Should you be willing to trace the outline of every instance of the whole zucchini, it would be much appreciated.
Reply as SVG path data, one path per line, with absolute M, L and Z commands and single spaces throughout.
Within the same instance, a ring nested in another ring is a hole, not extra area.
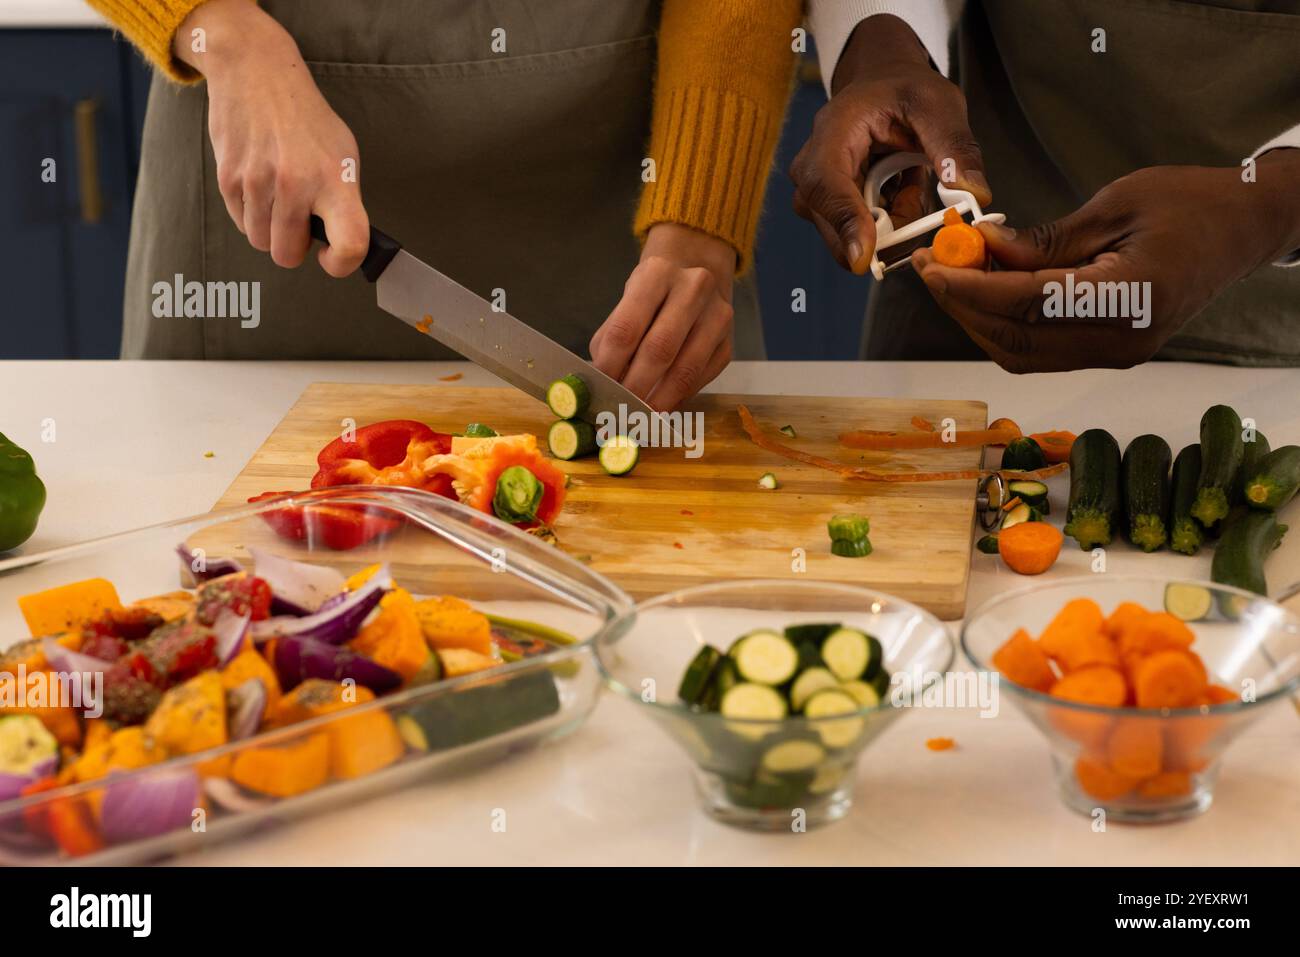
M 1098 545 L 1108 545 L 1121 520 L 1120 495 L 1121 454 L 1117 442 L 1111 434 L 1101 429 L 1090 429 L 1079 435 L 1073 444 L 1069 459 L 1071 477 L 1068 507 L 1064 531 L 1078 542 L 1081 549 L 1088 550 Z
M 1245 499 L 1254 507 L 1274 511 L 1288 503 L 1300 489 L 1300 446 L 1284 446 L 1270 452 L 1259 460 L 1244 484 Z
M 1272 450 L 1268 440 L 1263 433 L 1256 430 L 1254 436 L 1254 440 L 1250 442 L 1243 442 L 1243 458 L 1237 476 L 1234 480 L 1230 497 L 1234 504 L 1245 503 L 1245 486 L 1258 472 L 1258 463 Z
M 1205 528 L 1210 528 L 1227 515 L 1230 507 L 1233 482 L 1238 476 L 1244 455 L 1241 419 L 1234 409 L 1224 405 L 1215 405 L 1206 410 L 1200 424 L 1202 467 L 1192 514 Z
M 1170 493 L 1169 473 L 1172 457 L 1171 449 L 1165 439 L 1153 434 L 1144 434 L 1134 439 L 1124 452 L 1121 467 L 1121 482 L 1125 505 L 1126 533 L 1130 542 L 1147 553 L 1162 547 L 1167 540 Z
M 1171 483 L 1170 543 L 1172 550 L 1189 555 L 1197 554 L 1204 540 L 1204 531 L 1199 523 L 1190 513 L 1195 500 L 1201 471 L 1201 448 L 1199 444 L 1192 444 L 1181 450 L 1173 463 Z
M 1048 463 L 1045 454 L 1035 439 L 1027 437 L 1023 437 L 1011 440 L 1004 449 L 1000 467 L 1004 470 L 1031 471 L 1046 467 Z
M 1225 529 L 1215 549 L 1212 562 L 1211 577 L 1214 582 L 1233 586 L 1264 595 L 1268 595 L 1264 567 L 1265 558 L 1279 545 L 1287 527 L 1278 523 L 1273 512 L 1250 510 L 1231 522 Z

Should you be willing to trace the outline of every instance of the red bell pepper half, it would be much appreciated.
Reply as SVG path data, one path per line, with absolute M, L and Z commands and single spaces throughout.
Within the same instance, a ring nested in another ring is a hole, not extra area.
M 353 436 L 336 438 L 322 449 L 317 456 L 318 471 L 310 482 L 312 489 L 355 484 L 417 488 L 450 498 L 456 498 L 449 474 L 426 475 L 420 466 L 429 456 L 450 452 L 452 437 L 415 420 L 388 420 L 359 428 Z M 284 539 L 321 543 L 334 550 L 350 550 L 391 531 L 399 525 L 399 519 L 377 516 L 361 506 L 314 504 L 308 507 L 295 506 L 268 511 L 261 517 Z M 248 500 L 256 502 L 291 492 L 267 492 Z
M 421 489 L 455 499 L 450 476 L 442 474 L 427 475 L 421 465 L 429 456 L 451 452 L 453 436 L 435 431 L 425 424 L 414 420 L 388 420 L 360 428 L 350 441 L 340 436 L 322 449 L 317 458 L 318 470 L 311 482 L 312 489 L 351 484 L 400 486 Z
M 362 506 L 314 503 L 309 506 L 288 506 L 263 512 L 261 518 L 282 538 L 292 541 L 322 544 L 333 550 L 349 550 L 360 546 L 396 529 L 400 523 L 399 519 L 379 516 Z M 253 503 L 281 496 L 303 493 L 289 491 L 272 492 L 251 497 L 248 502 Z

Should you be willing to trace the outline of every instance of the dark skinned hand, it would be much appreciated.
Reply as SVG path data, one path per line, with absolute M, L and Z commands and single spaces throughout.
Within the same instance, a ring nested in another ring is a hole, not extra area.
M 912 263 L 935 299 L 1002 368 L 1015 373 L 1059 371 L 1086 368 L 1127 368 L 1150 359 L 1173 334 L 1228 286 L 1300 245 L 1300 150 L 1275 150 L 1258 159 L 1256 182 L 1244 182 L 1241 169 L 1171 166 L 1142 169 L 1104 186 L 1086 205 L 1060 220 L 1017 231 L 985 223 L 978 225 L 1001 272 L 951 268 L 935 263 L 928 247 L 912 253 Z M 1049 283 L 1062 283 L 1071 272 L 1076 290 L 1083 283 L 1150 283 L 1145 317 L 1079 318 L 1047 315 Z
M 812 134 L 793 162 L 789 173 L 796 187 L 794 210 L 813 223 L 839 264 L 860 275 L 867 272 L 876 241 L 875 224 L 862 194 L 867 167 L 882 155 L 899 151 L 924 153 L 943 183 L 970 191 L 982 207 L 991 201 L 980 150 L 969 128 L 964 94 L 931 66 L 926 51 L 911 29 L 899 18 L 884 14 L 870 17 L 858 24 L 835 70 L 830 101 L 817 113 Z M 887 203 L 896 227 L 921 215 L 924 177 L 904 174 L 902 187 Z

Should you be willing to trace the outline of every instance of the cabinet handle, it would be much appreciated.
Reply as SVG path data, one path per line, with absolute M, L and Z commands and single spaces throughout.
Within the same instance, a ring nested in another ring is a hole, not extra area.
M 98 224 L 103 217 L 104 201 L 100 173 L 98 122 L 100 103 L 99 98 L 90 98 L 77 101 L 74 111 L 77 157 L 82 221 L 87 224 Z

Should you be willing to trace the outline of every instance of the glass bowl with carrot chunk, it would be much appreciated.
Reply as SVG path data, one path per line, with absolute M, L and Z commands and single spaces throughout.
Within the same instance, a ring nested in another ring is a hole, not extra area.
M 1300 690 L 1300 617 L 1264 597 L 1213 583 L 1151 577 L 1111 578 L 1092 576 L 1024 587 L 992 599 L 968 617 L 961 636 L 962 649 L 977 669 L 999 674 L 999 685 L 1048 739 L 1057 784 L 1068 807 L 1097 819 L 1134 824 L 1176 821 L 1205 812 L 1212 803 L 1222 756 L 1230 743 L 1261 716 Z

